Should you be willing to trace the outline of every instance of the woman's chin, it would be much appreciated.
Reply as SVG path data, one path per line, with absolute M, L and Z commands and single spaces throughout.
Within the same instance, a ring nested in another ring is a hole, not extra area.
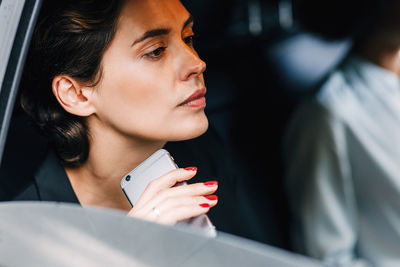
M 198 121 L 194 124 L 186 125 L 187 126 L 182 126 L 178 129 L 180 133 L 175 137 L 177 138 L 172 138 L 175 140 L 169 140 L 172 141 L 181 141 L 195 138 L 200 136 L 206 132 L 208 128 L 209 125 L 208 120 L 205 116 L 204 119 L 200 121 Z

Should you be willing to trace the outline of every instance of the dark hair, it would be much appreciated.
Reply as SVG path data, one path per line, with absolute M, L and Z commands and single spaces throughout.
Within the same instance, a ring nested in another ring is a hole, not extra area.
M 23 108 L 34 120 L 40 128 L 49 138 L 60 158 L 66 166 L 75 167 L 79 166 L 87 160 L 89 152 L 90 137 L 85 118 L 73 115 L 65 111 L 57 101 L 52 92 L 51 84 L 53 79 L 56 75 L 67 75 L 87 86 L 93 86 L 101 80 L 101 60 L 104 53 L 110 44 L 115 34 L 119 16 L 124 0 L 49 0 L 44 1 L 33 37 L 24 72 L 21 87 L 21 104 Z

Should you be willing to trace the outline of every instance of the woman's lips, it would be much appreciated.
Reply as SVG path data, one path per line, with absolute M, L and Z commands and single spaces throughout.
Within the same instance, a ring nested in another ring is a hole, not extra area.
M 178 106 L 182 106 L 189 107 L 201 108 L 206 106 L 206 101 L 205 97 L 206 89 L 204 88 L 196 90 L 192 95 L 191 95 L 183 102 Z
M 206 105 L 206 100 L 204 96 L 199 98 L 198 98 L 191 101 L 182 105 L 182 106 L 193 107 L 205 107 Z

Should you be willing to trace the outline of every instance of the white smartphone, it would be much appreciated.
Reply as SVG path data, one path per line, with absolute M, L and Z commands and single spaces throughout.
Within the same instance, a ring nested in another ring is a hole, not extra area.
M 134 169 L 123 177 L 121 181 L 121 188 L 132 206 L 136 204 L 137 201 L 145 190 L 149 183 L 172 170 L 178 168 L 173 158 L 168 151 L 164 149 L 158 150 L 140 164 Z M 214 226 L 206 215 L 202 215 L 197 217 L 179 222 L 178 224 L 192 227 L 200 229 L 205 232 L 210 236 L 216 236 L 216 231 Z M 186 182 L 177 184 L 177 186 L 186 185 Z

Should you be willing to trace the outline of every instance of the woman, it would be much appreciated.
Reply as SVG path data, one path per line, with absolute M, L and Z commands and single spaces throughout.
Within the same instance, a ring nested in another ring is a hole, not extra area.
M 24 79 L 22 98 L 22 106 L 35 120 L 44 132 L 52 139 L 56 155 L 50 154 L 36 175 L 34 183 L 21 194 L 17 199 L 29 199 L 78 202 L 84 206 L 93 205 L 129 211 L 128 216 L 169 224 L 206 213 L 217 204 L 217 197 L 213 194 L 218 186 L 216 181 L 173 187 L 178 182 L 185 181 L 195 176 L 196 167 L 174 170 L 151 183 L 132 209 L 120 187 L 121 178 L 168 141 L 183 140 L 197 137 L 207 130 L 208 122 L 204 112 L 206 91 L 203 76 L 205 64 L 198 56 L 193 47 L 193 19 L 178 0 L 165 1 L 161 0 L 66 0 L 45 2 L 34 35 Z

